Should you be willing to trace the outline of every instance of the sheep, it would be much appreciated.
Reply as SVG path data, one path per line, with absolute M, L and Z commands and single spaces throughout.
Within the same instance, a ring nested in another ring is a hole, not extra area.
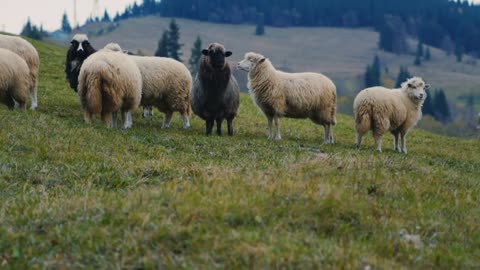
M 100 114 L 103 122 L 109 127 L 114 127 L 116 120 L 116 113 L 119 109 L 122 114 L 122 121 L 124 130 L 130 128 L 133 124 L 131 118 L 130 111 L 136 109 L 140 103 L 142 87 L 142 79 L 140 71 L 135 63 L 128 55 L 107 49 L 99 51 L 87 58 L 82 65 L 79 76 L 78 92 L 82 106 L 84 110 L 84 119 L 86 123 L 91 123 L 92 116 L 95 114 Z
M 252 99 L 258 107 L 267 117 L 269 130 L 268 139 L 281 140 L 280 127 L 279 119 L 282 117 L 293 118 L 308 118 L 316 124 L 323 125 L 325 130 L 324 141 L 325 144 L 334 144 L 333 131 L 333 127 L 336 123 L 336 87 L 332 81 L 324 75 L 317 73 L 287 73 L 276 70 L 268 58 L 262 55 L 257 53 L 250 52 L 245 54 L 245 59 L 238 63 L 237 68 L 248 72 L 248 85 Z M 276 134 L 273 138 L 272 129 L 272 122 L 274 122 L 276 127 Z
M 71 88 L 76 92 L 78 91 L 78 79 L 81 67 L 84 61 L 91 55 L 96 52 L 96 51 L 89 42 L 87 35 L 83 34 L 76 34 L 72 39 L 70 47 L 67 53 L 66 59 L 65 70 L 66 78 L 69 82 Z
M 0 48 L 7 49 L 15 53 L 21 57 L 27 64 L 29 68 L 30 84 L 29 92 L 31 101 L 31 105 L 30 109 L 35 110 L 38 106 L 37 92 L 38 84 L 38 77 L 40 62 L 39 55 L 36 49 L 26 40 L 19 37 L 15 36 L 4 35 L 0 34 Z
M 222 136 L 222 130 L 221 126 L 224 119 L 227 119 L 228 135 L 233 136 L 234 132 L 233 127 L 233 121 L 238 112 L 239 104 L 239 97 L 240 89 L 237 82 L 231 73 L 231 68 L 225 58 L 231 56 L 232 52 L 226 51 L 224 46 L 218 43 L 214 43 L 209 45 L 208 49 L 202 50 L 202 56 L 200 62 L 199 72 L 196 76 L 191 96 L 191 103 L 193 112 L 201 118 L 206 121 L 206 135 L 211 135 L 215 120 L 217 124 L 217 134 Z
M 399 89 L 389 89 L 382 87 L 375 87 L 362 90 L 356 97 L 354 101 L 355 131 L 356 129 L 356 145 L 358 149 L 361 145 L 363 135 L 370 130 L 372 131 L 377 150 L 381 153 L 382 135 L 389 130 L 394 136 L 394 150 L 400 152 L 407 153 L 406 142 L 406 135 L 410 129 L 415 126 L 422 116 L 421 108 L 427 96 L 425 92 L 430 86 L 424 82 L 422 78 L 414 77 L 403 83 Z M 401 148 L 399 145 L 399 136 L 401 141 Z
M 26 110 L 26 105 L 32 82 L 31 78 L 31 74 L 28 64 L 20 56 L 9 50 L 0 48 L 0 101 L 6 104 L 9 109 L 13 110 L 15 106 L 16 101 L 19 105 L 20 109 L 24 111 Z

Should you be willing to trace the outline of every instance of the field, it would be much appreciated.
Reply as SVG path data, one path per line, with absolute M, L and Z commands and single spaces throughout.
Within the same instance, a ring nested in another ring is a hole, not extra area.
M 480 267 L 480 145 L 478 141 L 444 137 L 415 129 L 408 137 L 409 155 L 393 153 L 390 135 L 384 139 L 384 153 L 374 152 L 372 138 L 367 138 L 364 149 L 354 150 L 353 119 L 341 114 L 335 129 L 336 145 L 321 146 L 322 130 L 307 121 L 282 120 L 283 141 L 275 142 L 266 140 L 266 121 L 245 94 L 241 96 L 241 112 L 235 123 L 237 134 L 233 137 L 203 136 L 203 122 L 196 118 L 192 119 L 193 129 L 184 131 L 177 115 L 170 130 L 159 129 L 162 118 L 157 111 L 154 120 L 143 121 L 138 110 L 134 116 L 134 128 L 128 131 L 106 129 L 97 119 L 91 127 L 83 123 L 78 97 L 68 88 L 63 72 L 65 49 L 34 41 L 42 60 L 38 111 L 23 113 L 0 106 L 0 268 L 23 269 L 124 268 L 128 269 L 187 268 L 211 269 L 216 268 L 301 268 L 391 269 L 402 268 L 433 269 L 472 269 Z

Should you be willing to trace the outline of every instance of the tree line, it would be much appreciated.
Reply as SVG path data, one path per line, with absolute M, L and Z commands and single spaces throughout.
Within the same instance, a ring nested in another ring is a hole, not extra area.
M 121 13 L 117 13 L 113 20 L 117 21 L 133 17 L 138 17 L 150 15 L 160 15 L 166 17 L 180 17 L 210 22 L 240 24 L 247 23 L 260 25 L 258 32 L 262 32 L 263 24 L 277 27 L 300 26 L 372 27 L 378 30 L 381 35 L 380 47 L 388 51 L 401 53 L 407 50 L 406 35 L 418 37 L 424 44 L 445 49 L 449 53 L 463 54 L 468 53 L 480 56 L 480 6 L 474 5 L 466 1 L 434 0 L 366 0 L 362 1 L 352 0 L 319 1 L 315 0 L 204 0 L 164 0 L 160 1 L 150 0 L 144 0 L 139 4 L 135 3 L 129 6 Z

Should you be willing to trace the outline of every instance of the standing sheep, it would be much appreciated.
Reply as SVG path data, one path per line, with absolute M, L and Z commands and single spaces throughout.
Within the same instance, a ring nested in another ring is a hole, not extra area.
M 31 101 L 31 105 L 30 109 L 35 110 L 38 106 L 37 92 L 38 82 L 38 76 L 40 61 L 38 53 L 36 49 L 27 41 L 21 38 L 16 36 L 12 36 L 4 35 L 0 34 L 0 48 L 7 49 L 15 53 L 21 57 L 27 64 L 29 68 L 30 86 L 29 90 Z
M 231 137 L 234 133 L 233 126 L 233 120 L 237 115 L 239 104 L 239 97 L 240 89 L 237 82 L 231 73 L 231 68 L 225 58 L 231 56 L 232 52 L 226 50 L 222 44 L 214 43 L 209 45 L 208 49 L 202 50 L 202 56 L 200 62 L 200 68 L 195 80 L 191 97 L 191 101 L 193 112 L 201 118 L 206 121 L 206 135 L 211 135 L 215 120 L 217 124 L 217 134 L 221 136 L 222 132 L 221 126 L 224 119 L 227 119 L 228 133 Z
M 84 118 L 86 123 L 90 123 L 93 115 L 100 114 L 103 122 L 109 127 L 115 126 L 116 119 L 116 112 L 120 110 L 122 114 L 122 121 L 124 130 L 132 126 L 130 111 L 136 109 L 140 103 L 142 87 L 142 78 L 138 68 L 128 55 L 107 50 L 101 50 L 85 60 L 80 71 L 79 79 L 78 92 L 84 112 Z
M 87 35 L 83 34 L 76 34 L 72 39 L 71 44 L 67 53 L 66 59 L 65 70 L 66 77 L 69 82 L 71 88 L 76 92 L 78 91 L 78 79 L 82 64 L 89 56 L 96 52 L 96 51 L 89 42 Z
M 370 130 L 372 130 L 377 150 L 381 152 L 382 136 L 385 132 L 390 131 L 394 136 L 394 150 L 400 152 L 407 153 L 406 142 L 406 135 L 411 128 L 415 126 L 422 116 L 421 108 L 427 96 L 425 92 L 430 86 L 424 82 L 421 78 L 415 77 L 408 80 L 402 84 L 400 89 L 389 89 L 382 87 L 375 87 L 362 90 L 356 97 L 354 101 L 354 108 L 356 136 L 356 146 L 359 148 L 362 142 L 362 136 Z M 401 149 L 399 145 L 399 136 L 401 140 Z
M 32 81 L 30 75 L 30 70 L 27 64 L 20 56 L 9 50 L 0 48 L 0 101 L 6 104 L 9 109 L 14 109 L 16 101 L 18 103 L 20 108 L 25 111 L 29 92 L 31 88 Z
M 238 68 L 248 72 L 248 86 L 253 100 L 260 109 L 266 116 L 268 120 L 269 132 L 268 139 L 281 140 L 279 117 L 298 118 L 309 118 L 316 124 L 323 125 L 325 130 L 324 143 L 329 145 L 334 143 L 332 126 L 336 124 L 336 88 L 334 84 L 330 79 L 323 75 L 318 73 L 287 73 L 276 70 L 269 59 L 260 54 L 250 52 L 245 55 L 245 59 L 238 63 Z M 273 138 L 272 129 L 272 120 L 276 124 L 276 136 Z

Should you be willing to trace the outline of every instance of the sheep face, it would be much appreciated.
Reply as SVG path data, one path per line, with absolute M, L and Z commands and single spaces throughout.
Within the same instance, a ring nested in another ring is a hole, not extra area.
M 71 45 L 67 53 L 67 56 L 65 70 L 66 75 L 72 89 L 76 92 L 78 85 L 78 79 L 80 68 L 83 62 L 87 58 L 92 54 L 96 52 L 94 48 L 90 44 L 86 35 L 80 34 L 76 34 L 71 41 Z
M 250 52 L 250 53 L 245 54 L 244 60 L 240 61 L 237 65 L 237 68 L 248 72 L 251 70 L 259 64 L 263 63 L 266 59 L 263 55 Z
M 425 83 L 422 78 L 417 77 L 415 77 L 408 80 L 402 84 L 402 88 L 407 94 L 411 100 L 415 103 L 422 104 L 427 97 L 425 90 L 430 88 L 430 85 Z
M 223 45 L 216 43 L 212 43 L 214 44 L 209 45 L 208 49 L 206 49 L 202 50 L 202 52 L 203 56 L 207 58 L 211 66 L 215 69 L 220 70 L 224 68 L 226 64 L 226 62 L 225 58 L 226 58 L 232 55 L 232 51 L 226 51 Z
M 73 38 L 71 42 L 71 45 L 69 49 L 69 53 L 71 53 L 75 55 L 75 56 L 79 58 L 84 59 L 89 56 L 89 55 L 95 51 L 90 44 L 86 35 L 80 34 L 76 34 Z

